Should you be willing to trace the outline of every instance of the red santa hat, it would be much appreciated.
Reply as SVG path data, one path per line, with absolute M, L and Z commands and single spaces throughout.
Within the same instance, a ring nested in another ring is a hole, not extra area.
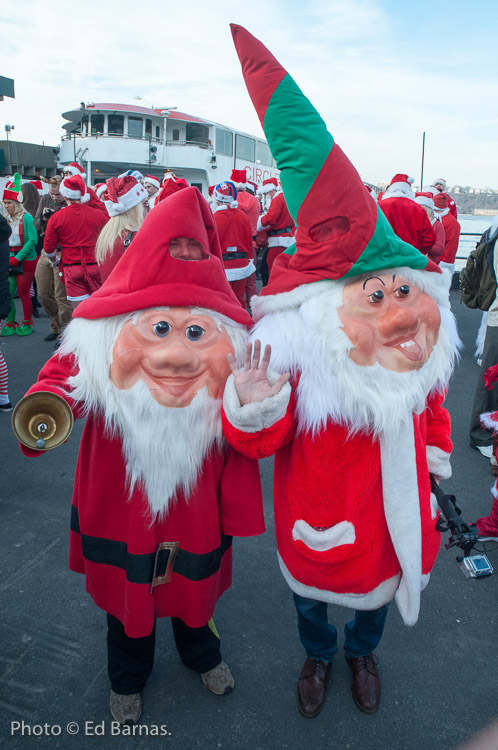
M 278 190 L 278 179 L 274 178 L 269 178 L 263 181 L 262 185 L 257 191 L 258 195 L 263 195 L 268 193 L 273 190 Z
M 105 182 L 103 183 L 99 183 L 95 185 L 94 189 L 97 196 L 100 199 L 105 191 L 107 186 Z
M 86 179 L 86 172 L 84 168 L 80 165 L 74 162 L 62 167 L 64 173 L 70 172 L 72 176 L 73 175 L 80 175 L 84 179 Z
M 2 201 L 8 200 L 23 203 L 23 195 L 21 189 L 21 179 L 19 173 L 15 173 L 13 176 L 13 180 L 6 183 L 3 193 Z
M 246 188 L 248 183 L 246 170 L 239 170 L 233 169 L 231 174 L 230 181 L 236 186 L 237 190 Z
M 423 191 L 425 192 L 420 192 L 416 193 L 415 201 L 420 205 L 425 206 L 429 208 L 434 209 L 434 201 L 432 192 L 427 192 Z
M 444 192 L 445 191 L 446 191 L 447 186 L 446 182 L 443 178 L 439 178 L 435 180 L 434 180 L 433 184 L 434 186 L 441 185 Z
M 103 197 L 105 206 L 110 217 L 118 216 L 128 211 L 137 205 L 144 202 L 148 198 L 148 194 L 143 185 L 137 181 L 135 177 L 130 175 L 122 177 L 111 178 L 106 181 L 106 190 Z
M 160 179 L 151 175 L 146 175 L 144 179 L 144 185 L 150 184 L 151 185 L 159 190 L 160 186 L 161 188 L 161 183 Z
M 213 196 L 214 191 L 215 187 L 215 185 L 210 185 L 212 186 L 208 186 L 208 194 L 210 197 Z
M 40 195 L 43 195 L 44 190 L 43 189 L 43 184 L 41 180 L 30 180 L 31 184 L 36 188 Z
M 126 253 L 120 260 L 104 284 L 76 309 L 73 316 L 89 319 L 106 318 L 156 307 L 173 306 L 206 308 L 225 316 L 242 325 L 251 326 L 252 320 L 235 296 L 227 280 L 215 221 L 210 208 L 197 188 L 187 187 L 160 203 L 149 213 Z M 187 261 L 174 258 L 169 251 L 170 240 L 179 237 L 191 238 L 201 244 L 207 256 L 200 261 Z
M 213 194 L 214 199 L 223 204 L 232 205 L 236 202 L 237 196 L 237 190 L 233 182 L 227 181 L 226 182 L 220 183 L 215 187 Z
M 80 175 L 73 175 L 64 179 L 61 184 L 60 191 L 65 198 L 72 200 L 79 200 L 83 203 L 90 201 L 90 195 L 87 191 L 85 183 Z
M 414 178 L 405 174 L 404 174 L 399 173 L 394 175 L 391 181 L 389 186 L 392 186 L 399 183 L 403 183 L 407 184 L 411 186 L 414 182 Z
M 256 195 L 256 192 L 258 188 L 257 183 L 256 183 L 252 181 L 248 180 L 246 184 L 246 190 L 252 194 L 252 195 Z
M 177 192 L 189 187 L 188 182 L 183 178 L 178 178 L 172 173 L 166 173 L 164 178 L 163 187 L 157 196 L 155 205 Z

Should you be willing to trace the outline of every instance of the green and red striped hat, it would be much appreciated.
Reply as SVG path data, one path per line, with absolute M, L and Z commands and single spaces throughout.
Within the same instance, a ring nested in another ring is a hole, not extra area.
M 321 117 L 290 76 L 263 44 L 242 27 L 232 23 L 231 30 L 247 88 L 260 120 L 272 153 L 280 170 L 280 180 L 289 211 L 297 226 L 294 244 L 275 260 L 269 283 L 262 291 L 262 296 L 291 291 L 301 285 L 326 279 L 339 280 L 374 271 L 400 267 L 439 272 L 439 268 L 416 248 L 397 237 L 377 204 L 367 192 L 357 171 L 335 142 Z

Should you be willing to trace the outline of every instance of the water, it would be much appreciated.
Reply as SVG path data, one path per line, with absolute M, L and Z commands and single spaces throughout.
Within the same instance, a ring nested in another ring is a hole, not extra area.
M 460 236 L 459 244 L 455 264 L 455 270 L 458 271 L 465 267 L 466 260 L 470 252 L 474 249 L 481 235 L 490 225 L 494 217 L 492 216 L 486 216 L 459 214 L 458 219 L 461 226 L 461 232 L 473 232 L 476 236 Z

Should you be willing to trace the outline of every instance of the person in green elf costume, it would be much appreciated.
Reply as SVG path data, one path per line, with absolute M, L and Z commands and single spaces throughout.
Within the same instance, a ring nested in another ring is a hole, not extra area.
M 22 204 L 23 198 L 20 175 L 16 173 L 12 181 L 6 184 L 3 194 L 3 201 L 6 213 L 6 218 L 10 225 L 12 230 L 10 238 L 9 281 L 11 300 L 11 307 L 7 317 L 7 321 L 0 334 L 3 337 L 15 334 L 25 336 L 34 332 L 30 291 L 34 276 L 37 262 L 36 247 L 38 239 L 32 216 L 24 209 Z M 20 297 L 23 309 L 23 318 L 20 327 L 16 321 L 16 311 L 14 297 L 16 288 Z

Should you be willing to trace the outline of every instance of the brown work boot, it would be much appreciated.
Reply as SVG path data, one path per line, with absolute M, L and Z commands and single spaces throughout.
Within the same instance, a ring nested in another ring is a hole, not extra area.
M 117 694 L 111 688 L 110 697 L 110 711 L 115 720 L 121 724 L 126 725 L 136 724 L 139 720 L 142 712 L 142 701 L 140 693 L 125 695 Z
M 352 670 L 353 679 L 352 686 L 352 692 L 355 703 L 363 712 L 371 714 L 376 712 L 380 702 L 381 689 L 380 686 L 380 679 L 377 668 L 377 658 L 372 654 L 360 657 L 353 657 L 345 656 Z
M 312 718 L 318 715 L 322 709 L 325 701 L 325 697 L 326 687 L 332 663 L 320 661 L 308 657 L 305 662 L 299 677 L 297 687 L 298 708 L 302 715 L 308 718 Z

